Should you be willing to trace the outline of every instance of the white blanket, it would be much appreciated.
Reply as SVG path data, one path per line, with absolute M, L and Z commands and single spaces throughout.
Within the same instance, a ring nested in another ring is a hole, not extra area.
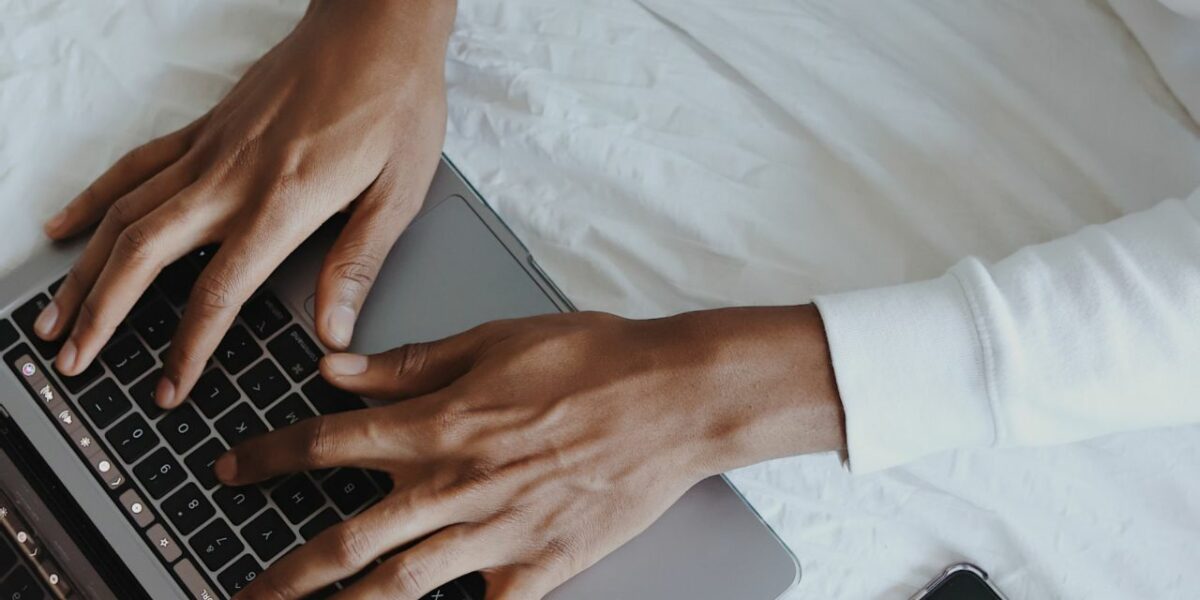
M 450 45 L 450 125 L 447 151 L 580 306 L 641 317 L 722 304 L 802 303 L 817 293 L 931 277 L 968 253 L 991 259 L 1200 186 L 1200 134 L 1124 27 L 1104 3 L 1081 0 L 953 0 L 892 2 L 760 0 L 460 0 L 460 17 Z M 1200 598 L 1200 573 L 1195 566 L 1200 517 L 1200 427 L 1112 437 L 1067 447 L 955 454 L 870 476 L 850 476 L 832 454 L 779 461 L 735 472 L 733 479 L 796 552 L 806 570 L 796 598 L 903 598 L 948 563 L 968 558 L 986 567 L 1013 597 Z M 284 34 L 303 10 L 303 1 L 203 0 L 84 3 L 67 0 L 0 0 L 0 200 L 9 215 L 0 242 L 1 261 L 10 267 L 40 245 L 38 223 L 130 146 L 185 123 L 216 101 L 248 64 Z

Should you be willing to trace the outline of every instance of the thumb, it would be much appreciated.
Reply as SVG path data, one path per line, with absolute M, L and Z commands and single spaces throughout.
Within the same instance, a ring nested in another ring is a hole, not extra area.
M 315 300 L 317 334 L 327 347 L 340 350 L 348 347 L 353 336 L 354 327 L 367 295 L 375 281 L 388 254 L 401 233 L 411 220 L 412 215 L 402 210 L 397 198 L 392 197 L 392 188 L 381 175 L 363 194 L 325 260 L 318 281 Z
M 329 354 L 321 360 L 320 368 L 323 376 L 333 385 L 359 395 L 380 399 L 398 399 L 428 394 L 450 385 L 473 367 L 487 340 L 480 327 L 439 341 L 407 344 L 383 353 L 368 356 L 345 353 Z

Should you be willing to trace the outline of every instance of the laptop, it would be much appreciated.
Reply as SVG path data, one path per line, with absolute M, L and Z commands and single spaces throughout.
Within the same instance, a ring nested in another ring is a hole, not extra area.
M 362 511 L 387 493 L 391 481 L 377 473 L 347 468 L 289 475 L 256 487 L 230 488 L 218 484 L 210 471 L 216 456 L 242 439 L 316 415 L 364 408 L 366 401 L 331 388 L 315 370 L 323 351 L 312 331 L 315 276 L 338 225 L 330 222 L 293 254 L 243 308 L 191 396 L 180 408 L 165 414 L 151 400 L 158 369 L 192 282 L 213 251 L 203 248 L 165 268 L 90 369 L 77 377 L 62 377 L 51 366 L 59 344 L 43 342 L 31 334 L 33 322 L 82 246 L 49 247 L 0 281 L 0 526 L 0 599 L 70 598 L 228 599 L 274 561 L 322 530 Z M 394 248 L 362 312 L 352 350 L 373 353 L 409 342 L 437 339 L 490 320 L 573 310 L 517 238 L 446 159 L 442 161 L 422 211 Z M 722 476 L 697 484 L 644 533 L 551 593 L 553 599 L 774 599 L 799 581 L 799 565 L 790 551 Z M 485 581 L 475 573 L 428 592 L 431 600 L 483 600 Z

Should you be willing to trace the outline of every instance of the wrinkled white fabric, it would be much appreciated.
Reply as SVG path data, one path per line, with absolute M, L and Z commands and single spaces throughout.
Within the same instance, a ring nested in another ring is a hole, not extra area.
M 1189 111 L 1193 118 L 1200 117 L 1200 0 L 1165 0 L 1161 3 L 1156 0 L 1106 0 L 1123 21 L 1153 62 L 1159 74 L 1178 99 Z
M 932 278 L 968 254 L 995 261 L 1028 244 L 1046 241 L 1188 193 L 1200 184 L 1200 147 L 1195 126 L 1115 13 L 1099 1 L 941 0 L 890 2 L 771 0 L 460 0 L 460 15 L 449 49 L 450 119 L 447 151 L 518 233 L 565 291 L 583 307 L 643 316 L 721 305 L 804 302 L 814 295 Z M 732 478 L 799 556 L 806 572 L 794 598 L 903 598 L 948 563 L 969 558 L 988 568 L 1012 597 L 1197 597 L 1200 593 L 1193 542 L 1200 535 L 1197 427 L 1116 436 L 1063 447 L 949 453 L 876 474 L 851 477 L 832 454 L 777 461 L 735 472 Z M 0 255 L 11 266 L 39 246 L 38 223 L 126 149 L 200 115 L 225 92 L 247 65 L 287 32 L 303 10 L 302 0 L 151 0 L 93 3 L 58 0 L 0 0 L 0 201 L 8 212 Z

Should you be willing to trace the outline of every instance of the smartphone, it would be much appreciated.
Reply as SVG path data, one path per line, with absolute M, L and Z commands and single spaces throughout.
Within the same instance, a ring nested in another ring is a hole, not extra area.
M 912 596 L 909 600 L 1006 600 L 1004 595 L 990 582 L 986 573 L 981 568 L 969 563 L 958 563 L 948 567 L 937 577 Z

